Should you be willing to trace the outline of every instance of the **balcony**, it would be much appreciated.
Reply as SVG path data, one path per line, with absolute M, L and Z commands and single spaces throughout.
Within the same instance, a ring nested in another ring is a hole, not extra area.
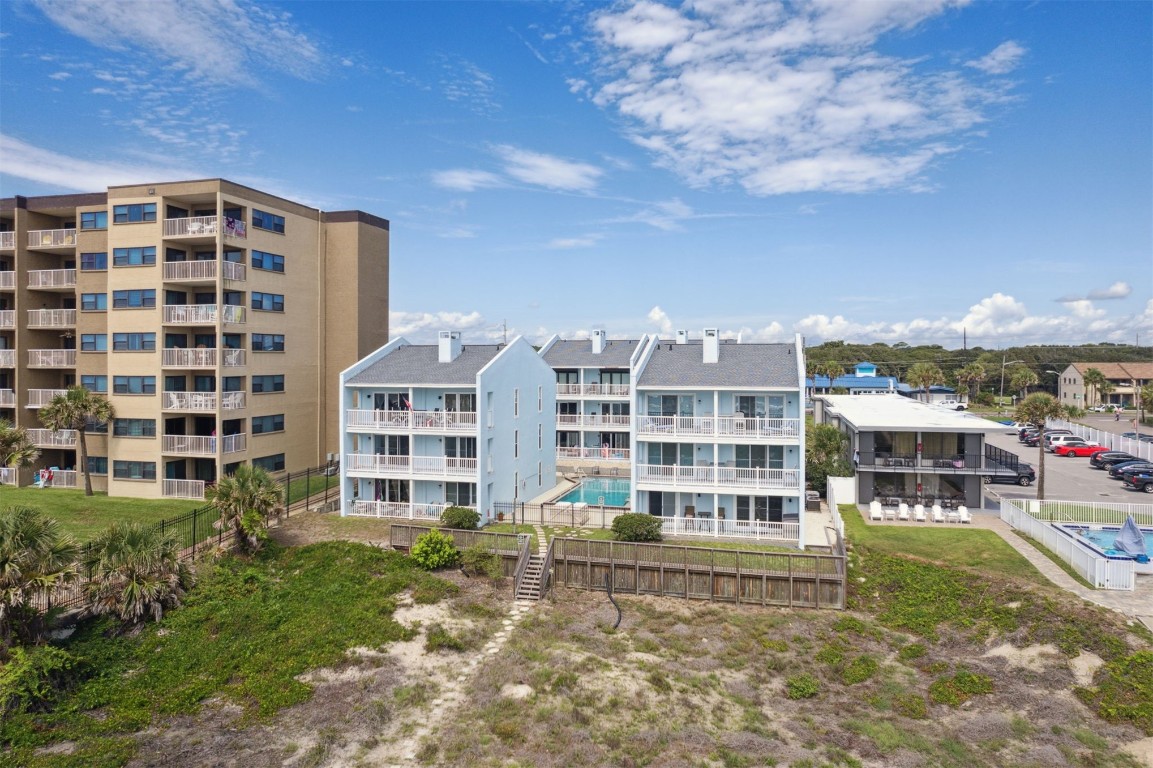
M 26 408 L 40 408 L 49 404 L 55 396 L 66 394 L 67 389 L 28 389 Z
M 55 270 L 32 270 L 28 272 L 28 288 L 39 290 L 55 290 L 72 291 L 77 287 L 77 269 L 57 269 Z
M 800 419 L 770 418 L 747 418 L 742 416 L 726 415 L 722 416 L 688 417 L 670 416 L 639 416 L 637 420 L 637 434 L 667 437 L 707 437 L 777 439 L 785 440 L 796 439 L 800 436 L 801 423 Z
M 245 323 L 245 307 L 232 305 L 196 304 L 194 305 L 164 305 L 163 310 L 163 323 L 168 324 L 193 325 L 211 325 L 216 323 L 218 316 L 224 323 L 237 324 Z
M 15 390 L 10 389 L 0 389 L 0 408 L 14 408 L 16 404 Z
M 226 454 L 246 451 L 246 434 L 227 435 L 219 438 L 214 436 L 176 435 L 166 435 L 162 435 L 162 453 L 178 455 L 209 456 L 216 456 L 218 441 L 222 452 Z
M 630 384 L 606 384 L 594 383 L 592 384 L 557 384 L 557 397 L 584 397 L 607 398 L 628 397 L 630 393 Z
M 77 309 L 40 309 L 38 310 L 28 310 L 28 328 L 33 329 L 72 328 L 76 327 Z
M 686 466 L 637 464 L 637 482 L 672 487 L 705 487 L 720 489 L 799 490 L 800 469 L 775 469 L 720 466 Z
M 52 230 L 32 230 L 27 233 L 28 241 L 28 248 L 39 250 L 64 249 L 73 249 L 76 244 L 76 229 L 56 229 Z
M 371 432 L 408 431 L 440 433 L 475 433 L 477 429 L 477 412 L 349 410 L 346 413 L 349 430 Z
M 595 414 L 557 414 L 557 427 L 561 429 L 577 427 L 594 427 L 608 429 L 619 429 L 626 430 L 630 428 L 631 422 L 631 415 Z
M 33 349 L 28 351 L 29 357 L 28 368 L 75 368 L 77 351 L 73 349 Z M 0 358 L 0 365 L 4 364 Z
M 10 232 L 0 232 L 0 250 L 15 250 L 15 232 L 8 231 Z
M 347 472 L 353 474 L 387 477 L 427 477 L 434 478 L 450 476 L 463 477 L 475 477 L 477 472 L 477 458 L 456 458 L 440 456 L 395 456 L 375 454 L 349 454 Z
M 16 364 L 16 351 L 11 349 L 0 349 L 0 368 L 15 368 Z
M 216 412 L 218 404 L 226 410 L 234 410 L 246 408 L 246 392 L 227 392 L 220 396 L 213 392 L 164 392 L 162 409 L 170 411 L 199 412 Z
M 0 485 L 11 485 L 15 486 L 17 483 L 17 469 L 8 467 L 0 467 Z
M 189 349 L 183 348 L 165 348 L 162 355 L 162 366 L 170 368 L 187 368 L 191 369 L 204 368 L 215 368 L 218 360 L 218 353 L 217 349 L 202 348 Z
M 222 362 L 224 367 L 242 367 L 246 365 L 246 351 L 241 349 L 226 349 L 222 351 Z
M 30 440 L 38 447 L 52 447 L 75 448 L 78 441 L 78 432 L 74 430 L 66 430 L 54 431 L 47 429 L 27 429 L 26 432 Z
M 800 523 L 790 522 L 779 522 L 732 520 L 716 520 L 712 518 L 696 518 L 676 517 L 674 518 L 662 518 L 662 534 L 668 536 L 713 536 L 717 537 L 790 542 L 794 546 L 800 539 Z
M 628 462 L 631 456 L 630 448 L 608 448 L 603 447 L 556 447 L 556 457 L 558 461 L 590 460 L 605 461 Z
M 15 329 L 15 310 L 0 310 L 0 329 Z
M 446 504 L 369 501 L 354 500 L 348 515 L 353 516 L 380 517 L 439 521 L 444 510 L 450 505 Z M 472 510 L 476 507 L 467 507 Z
M 15 271 L 0 271 L 0 290 L 14 290 L 16 282 L 15 277 Z
M 162 497 L 169 498 L 200 500 L 204 500 L 205 481 L 180 479 L 163 479 Z
M 170 219 L 165 219 L 163 223 L 163 237 L 168 238 L 204 238 L 213 239 L 219 229 L 227 238 L 246 239 L 246 223 L 242 220 L 224 217 L 223 222 L 216 216 L 199 216 Z

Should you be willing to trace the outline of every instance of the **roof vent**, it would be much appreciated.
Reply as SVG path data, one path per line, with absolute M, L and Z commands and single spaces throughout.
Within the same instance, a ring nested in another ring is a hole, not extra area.
M 676 333 L 676 344 L 684 344 L 688 343 L 688 330 L 678 330 Z

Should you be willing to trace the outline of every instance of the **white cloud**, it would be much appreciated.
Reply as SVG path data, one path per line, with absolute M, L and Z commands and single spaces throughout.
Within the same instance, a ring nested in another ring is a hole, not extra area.
M 671 320 L 667 314 L 658 306 L 654 306 L 649 312 L 647 316 L 649 323 L 656 326 L 661 333 L 668 334 L 673 332 L 673 325 Z
M 446 58 L 443 63 L 444 74 L 440 83 L 443 94 L 449 101 L 463 104 L 473 113 L 481 116 L 490 115 L 498 111 L 501 107 L 495 97 L 494 80 L 491 74 L 481 69 L 474 63 L 458 58 Z
M 562 250 L 580 248 L 587 248 L 595 246 L 603 237 L 598 234 L 575 238 L 556 238 L 550 241 L 546 247 L 555 250 Z
M 158 179 L 201 178 L 204 174 L 198 170 L 160 163 L 152 164 L 127 164 L 107 162 L 99 163 L 71 157 L 32 145 L 10 136 L 0 134 L 0 155 L 4 158 L 3 173 L 14 177 L 67 189 L 89 192 L 115 185 L 139 183 L 143 180 Z
M 972 67 L 988 74 L 997 75 L 1006 74 L 1016 68 L 1026 53 L 1026 49 L 1014 41 L 1008 41 L 998 46 L 984 57 L 966 62 L 966 66 Z
M 425 339 L 435 339 L 440 330 L 450 330 L 466 332 L 484 328 L 485 320 L 478 311 L 467 313 L 443 311 L 433 312 L 419 312 L 389 311 L 389 332 L 392 337 L 403 336 L 410 341 L 419 342 Z M 484 333 L 483 338 L 487 340 L 490 336 Z M 467 344 L 469 340 L 466 335 L 463 341 Z
M 550 189 L 568 191 L 590 191 L 595 188 L 598 179 L 603 175 L 603 171 L 595 166 L 585 163 L 567 160 L 554 156 L 508 145 L 499 145 L 494 148 L 495 153 L 505 162 L 505 173 L 521 182 L 545 187 Z
M 71 73 L 64 71 L 58 71 L 49 75 L 50 80 L 51 79 L 60 81 L 65 80 L 71 77 Z
M 504 186 L 505 182 L 498 175 L 486 171 L 463 169 L 454 169 L 432 173 L 432 180 L 435 185 L 448 189 L 463 191 L 472 191 L 483 188 L 494 188 Z
M 244 0 L 100 0 L 35 0 L 36 5 L 50 20 L 70 33 L 101 47 L 117 50 L 140 49 L 199 79 L 230 85 L 256 85 L 256 71 L 273 71 L 305 79 L 313 78 L 323 67 L 325 56 L 318 45 L 297 29 L 288 13 Z
M 925 174 L 936 158 L 956 150 L 955 144 L 983 120 L 986 107 L 1004 97 L 1005 84 L 972 82 L 961 72 L 931 70 L 921 62 L 881 54 L 874 49 L 882 35 L 916 26 L 964 0 L 901 0 L 862 2 L 823 0 L 787 5 L 756 0 L 701 0 L 675 7 L 644 0 L 595 14 L 593 24 L 599 46 L 600 82 L 593 100 L 602 107 L 615 109 L 626 119 L 632 140 L 655 155 L 657 162 L 697 186 L 738 183 L 757 196 L 808 191 L 860 192 L 890 188 L 926 189 Z M 1003 45 L 996 60 L 1007 66 L 1015 51 Z M 573 81 L 570 90 L 583 90 L 586 83 Z

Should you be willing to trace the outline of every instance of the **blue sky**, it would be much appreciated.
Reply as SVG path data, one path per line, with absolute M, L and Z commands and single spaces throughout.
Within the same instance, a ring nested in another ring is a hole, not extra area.
M 947 0 L 656 3 L 340 2 L 249 3 L 242 0 L 7 0 L 0 7 L 0 196 L 96 191 L 113 184 L 221 176 L 329 210 L 359 208 L 391 220 L 391 331 L 419 341 L 451 327 L 474 341 L 521 333 L 538 342 L 557 332 L 571 339 L 604 327 L 612 337 L 715 327 L 744 338 L 909 342 L 980 346 L 1153 341 L 1153 2 L 951 2 Z

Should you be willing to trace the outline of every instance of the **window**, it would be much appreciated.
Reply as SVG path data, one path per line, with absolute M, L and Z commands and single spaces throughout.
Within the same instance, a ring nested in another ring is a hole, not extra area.
M 243 392 L 245 388 L 244 383 L 244 377 L 240 376 L 227 376 L 222 378 L 222 392 Z
M 114 376 L 113 383 L 113 390 L 115 394 L 155 395 L 156 391 L 155 376 Z
M 543 425 L 538 423 L 538 450 L 543 450 Z
M 81 351 L 88 352 L 107 352 L 107 334 L 81 334 Z
M 543 410 L 543 386 L 538 386 L 537 400 L 538 404 L 538 413 L 541 413 Z
M 113 435 L 117 437 L 140 437 L 151 438 L 156 436 L 156 421 L 152 419 L 124 418 L 116 418 L 113 424 Z
M 134 461 L 125 461 L 117 460 L 113 462 L 113 476 L 118 479 L 139 480 L 150 480 L 154 481 L 156 478 L 156 466 L 155 462 Z
M 252 351 L 256 352 L 263 351 L 284 351 L 285 347 L 284 334 L 252 334 Z
M 108 389 L 107 375 L 86 375 L 81 375 L 81 386 L 93 393 L 106 393 Z
M 474 393 L 446 393 L 444 397 L 445 407 L 445 411 L 475 412 L 476 408 L 476 399 Z
M 476 502 L 476 483 L 465 483 L 449 482 L 445 484 L 445 502 L 450 505 L 459 506 L 474 506 Z
M 285 260 L 285 256 L 265 252 L 257 250 L 253 250 L 251 254 L 251 261 L 253 268 L 283 273 L 285 270 L 284 266 Z
M 113 304 L 114 308 L 152 308 L 156 306 L 156 293 L 155 289 L 132 289 L 130 290 L 121 290 L 113 292 Z
M 107 211 L 96 211 L 94 212 L 82 212 L 80 215 L 80 229 L 83 230 L 107 229 Z
M 279 375 L 254 375 L 252 378 L 252 392 L 255 393 L 283 392 L 285 388 L 285 376 L 281 374 Z
M 90 253 L 81 253 L 80 264 L 81 271 L 102 271 L 107 269 L 107 252 L 92 252 Z
M 283 432 L 285 428 L 284 425 L 284 414 L 272 415 L 252 418 L 252 434 L 259 434 L 273 432 Z
M 183 392 L 187 391 L 187 378 L 183 375 L 166 375 L 164 378 L 164 392 Z
M 262 211 L 258 209 L 253 209 L 252 214 L 252 223 L 253 227 L 283 234 L 285 231 L 285 217 Z
M 285 468 L 285 454 L 281 453 L 279 454 L 252 459 L 252 467 L 264 469 L 267 471 L 283 471 Z
M 514 430 L 514 458 L 519 458 L 519 430 Z
M 118 205 L 114 206 L 114 223 L 120 224 L 125 223 L 155 222 L 157 208 L 155 203 L 140 204 Z
M 88 470 L 90 474 L 99 475 L 108 475 L 108 461 L 107 457 L 93 456 L 88 456 Z
M 513 416 L 518 418 L 519 414 L 519 388 L 514 388 L 513 399 Z
M 113 252 L 114 256 L 113 264 L 117 267 L 128 266 L 154 265 L 156 262 L 156 248 L 153 246 L 141 247 L 115 248 Z
M 284 295 L 256 292 L 252 292 L 252 310 L 258 310 L 284 312 Z
M 156 348 L 156 335 L 153 331 L 144 333 L 113 333 L 113 349 L 116 351 L 154 351 Z
M 81 297 L 81 307 L 82 311 L 107 311 L 107 293 L 84 293 Z

